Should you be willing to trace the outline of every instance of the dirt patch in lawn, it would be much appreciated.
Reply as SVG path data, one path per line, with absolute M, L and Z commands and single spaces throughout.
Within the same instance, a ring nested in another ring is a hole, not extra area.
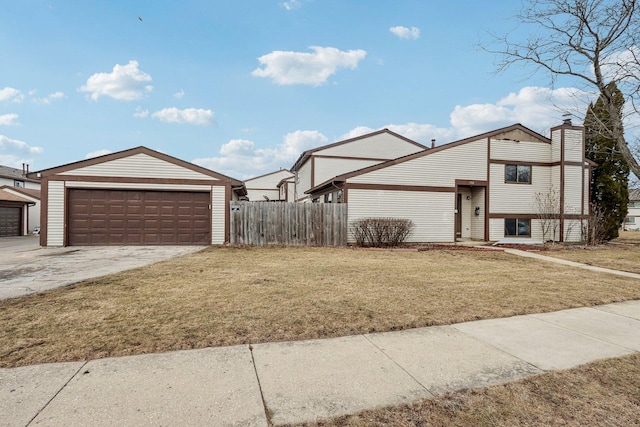
M 411 404 L 362 412 L 356 415 L 346 416 L 314 423 L 298 424 L 298 426 L 349 427 L 374 426 L 472 426 L 621 426 L 640 426 L 640 353 L 629 356 L 596 362 L 569 370 L 543 374 L 504 385 L 447 394 L 441 397 L 425 400 Z
M 351 250 L 343 248 L 211 248 L 195 254 L 47 292 L 0 302 L 0 367 L 10 367 L 45 362 L 68 361 L 224 345 L 331 337 L 379 331 L 387 331 L 572 308 L 640 298 L 640 287 L 637 280 L 537 261 L 495 251 L 471 251 L 441 250 L 412 252 Z

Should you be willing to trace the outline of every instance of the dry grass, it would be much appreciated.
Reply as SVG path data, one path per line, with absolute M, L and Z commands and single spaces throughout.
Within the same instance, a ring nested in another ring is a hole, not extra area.
M 362 412 L 356 415 L 340 417 L 317 423 L 299 424 L 307 426 L 342 427 L 383 426 L 440 426 L 444 427 L 461 426 L 617 426 L 621 427 L 640 426 L 640 353 L 630 356 L 600 361 L 565 371 L 547 373 L 504 385 L 447 394 L 441 397 L 421 401 L 411 404 Z
M 45 362 L 66 361 L 233 344 L 329 337 L 377 331 L 385 331 L 571 308 L 640 298 L 640 287 L 636 280 L 535 261 L 494 251 L 378 251 L 320 248 L 211 248 L 196 254 L 41 294 L 0 302 L 0 367 L 10 367 Z
M 543 252 L 545 255 L 601 267 L 636 273 L 640 274 L 640 232 L 625 231 L 620 233 L 620 237 L 610 243 L 593 247 L 585 246 L 566 246 L 564 250 Z

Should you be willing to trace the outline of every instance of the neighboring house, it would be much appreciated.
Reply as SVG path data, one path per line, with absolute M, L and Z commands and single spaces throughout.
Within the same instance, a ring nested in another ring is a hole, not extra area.
M 453 242 L 459 239 L 471 239 L 485 241 L 496 241 L 508 238 L 542 240 L 541 226 L 534 200 L 537 194 L 549 193 L 553 189 L 558 192 L 559 223 L 557 239 L 561 241 L 579 241 L 581 237 L 581 224 L 588 214 L 591 168 L 596 165 L 584 157 L 584 129 L 567 122 L 551 129 L 551 140 L 519 124 L 422 151 L 352 172 L 337 175 L 315 185 L 307 193 L 312 199 L 347 203 L 349 222 L 368 217 L 394 217 L 411 219 L 416 226 L 408 241 L 415 242 Z
M 5 186 L 0 187 L 4 192 L 27 201 L 27 212 L 20 215 L 24 217 L 22 232 L 17 235 L 22 235 L 34 232 L 35 229 L 40 227 L 41 203 L 40 205 L 41 192 L 39 189 Z M 11 216 L 14 218 L 17 217 L 15 211 Z M 0 224 L 2 224 L 3 220 L 0 220 Z
M 624 230 L 640 230 L 640 188 L 635 189 L 630 189 L 629 192 L 628 215 L 625 219 L 624 226 Z
M 4 186 L 0 188 L 0 237 L 21 236 L 28 233 L 28 211 L 30 206 L 34 206 L 34 202 L 7 189 L 12 187 Z
M 290 201 L 305 201 L 310 199 L 307 191 L 335 176 L 380 163 L 402 156 L 425 150 L 425 146 L 393 132 L 387 129 L 383 129 L 375 132 L 312 149 L 303 152 L 293 166 L 291 170 L 295 177 L 293 190 L 294 196 Z
M 32 173 L 42 179 L 42 219 L 40 241 L 41 246 L 98 245 L 198 245 L 221 244 L 229 241 L 229 202 L 247 194 L 242 182 L 207 169 L 144 147 L 139 147 Z
M 286 199 L 281 197 L 279 185 L 282 180 L 290 178 L 294 175 L 286 169 L 282 169 L 277 171 L 266 174 L 245 180 L 244 183 L 247 190 L 247 194 L 249 201 L 277 201 L 284 200 Z
M 36 178 L 32 178 L 25 176 L 28 172 L 28 165 L 24 165 L 24 169 L 19 169 L 0 165 L 0 188 L 15 189 L 11 194 L 27 201 L 28 204 L 23 205 L 19 208 L 15 206 L 5 206 L 0 215 L 0 228 L 6 231 L 0 232 L 0 236 L 5 235 L 2 233 L 11 233 L 8 235 L 24 235 L 33 232 L 34 228 L 40 225 L 40 208 L 39 204 L 40 194 L 40 180 Z M 21 230 L 19 234 L 15 234 L 17 220 L 21 225 L 17 228 Z M 18 210 L 20 210 L 19 214 L 22 219 L 18 221 Z M 27 209 L 23 213 L 22 209 Z M 8 199 L 13 197 L 6 196 Z
M 26 165 L 24 170 L 0 165 L 0 186 L 6 186 L 40 190 L 40 179 L 27 176 L 28 170 L 28 165 Z
M 291 177 L 283 179 L 278 183 L 277 188 L 278 186 L 280 200 L 287 202 L 293 202 L 295 199 L 295 192 L 296 188 L 295 183 L 295 176 L 292 175 Z

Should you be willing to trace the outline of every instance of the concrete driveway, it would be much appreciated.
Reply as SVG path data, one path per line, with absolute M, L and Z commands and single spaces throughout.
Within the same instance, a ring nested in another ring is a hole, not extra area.
M 202 250 L 204 246 L 132 246 L 40 248 L 38 236 L 0 238 L 0 300 L 26 295 L 76 283 L 82 281 L 139 267 Z

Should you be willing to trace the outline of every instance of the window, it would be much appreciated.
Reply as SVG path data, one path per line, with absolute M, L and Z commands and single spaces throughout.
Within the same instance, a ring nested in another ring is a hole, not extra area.
M 524 183 L 531 184 L 531 166 L 527 165 L 505 165 L 505 182 L 510 183 Z
M 639 208 L 640 208 L 640 201 L 630 201 L 628 207 Z
M 635 224 L 636 220 L 635 222 L 636 217 L 626 217 L 625 219 L 625 223 L 628 224 Z
M 525 219 L 505 218 L 505 236 L 525 236 L 530 237 L 530 219 Z
M 20 180 L 14 180 L 14 187 L 23 188 L 25 187 L 25 182 Z

